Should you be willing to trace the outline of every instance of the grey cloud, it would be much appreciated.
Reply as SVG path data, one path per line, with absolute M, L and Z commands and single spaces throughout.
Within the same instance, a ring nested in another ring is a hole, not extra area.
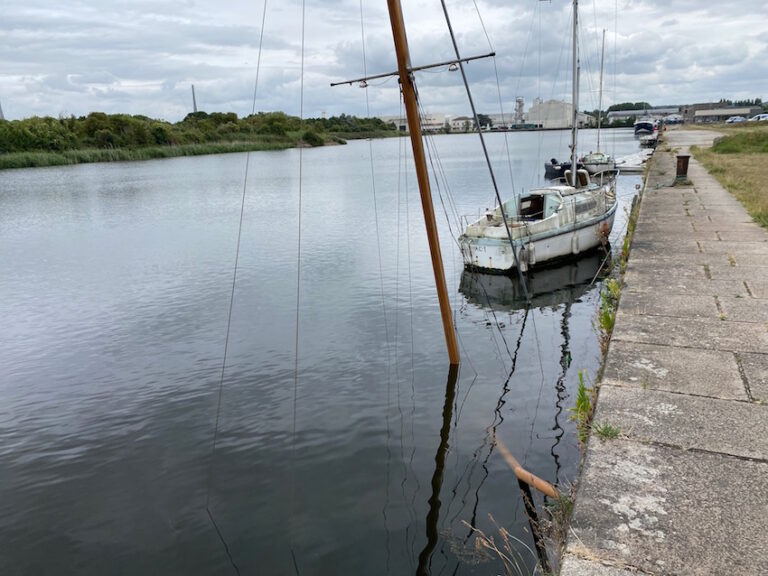
M 221 0 L 215 3 L 177 0 L 137 0 L 104 4 L 89 0 L 74 0 L 63 7 L 48 0 L 31 0 L 6 6 L 0 37 L 0 99 L 8 117 L 58 113 L 64 110 L 79 114 L 94 110 L 162 115 L 175 121 L 191 109 L 190 84 L 198 86 L 198 99 L 205 109 L 250 112 L 263 4 Z M 740 1 L 738 14 L 724 14 L 720 5 L 689 0 L 620 0 L 617 31 L 613 31 L 613 3 L 582 2 L 582 101 L 587 108 L 595 100 L 601 29 L 608 28 L 606 51 L 606 86 L 617 85 L 607 93 L 607 101 L 640 100 L 663 103 L 690 102 L 714 97 L 768 97 L 766 62 L 768 39 L 768 10 L 763 0 Z M 479 5 L 494 48 L 505 109 L 520 94 L 530 103 L 535 96 L 569 98 L 569 7 L 567 2 L 484 0 Z M 330 88 L 329 82 L 363 76 L 358 0 L 325 0 L 307 4 L 305 114 L 365 113 L 365 93 L 357 87 Z M 298 113 L 300 3 L 269 3 L 257 108 Z M 414 65 L 452 58 L 453 52 L 438 1 L 403 1 Z M 388 72 L 396 67 L 385 4 L 368 2 L 364 3 L 367 73 Z M 435 111 L 466 114 L 468 107 L 458 73 L 419 73 L 422 100 Z M 489 46 L 471 2 L 448 1 L 462 55 L 486 52 Z M 475 62 L 467 67 L 479 108 L 488 111 L 498 109 L 498 92 L 493 62 Z M 396 113 L 400 104 L 396 80 L 371 84 L 368 93 L 372 113 Z

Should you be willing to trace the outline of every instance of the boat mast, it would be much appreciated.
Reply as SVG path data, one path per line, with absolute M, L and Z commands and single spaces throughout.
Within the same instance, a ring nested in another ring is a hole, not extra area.
M 416 91 L 411 72 L 410 57 L 400 1 L 396 0 L 387 0 L 388 7 L 398 65 L 399 78 L 405 107 L 424 216 L 441 313 L 450 363 L 452 365 L 459 365 L 460 357 L 453 322 L 451 308 L 444 275 L 444 271 L 425 157 L 418 108 Z
M 600 152 L 600 132 L 601 128 L 602 108 L 602 98 L 603 76 L 604 55 L 605 39 L 605 34 L 606 30 L 603 29 L 602 37 L 601 60 L 600 73 L 599 96 L 598 118 L 597 131 L 597 151 Z
M 572 59 L 572 94 L 573 112 L 572 116 L 571 161 L 571 185 L 576 186 L 578 181 L 577 168 L 577 151 L 578 121 L 579 66 L 578 43 L 578 0 L 573 0 L 573 34 Z

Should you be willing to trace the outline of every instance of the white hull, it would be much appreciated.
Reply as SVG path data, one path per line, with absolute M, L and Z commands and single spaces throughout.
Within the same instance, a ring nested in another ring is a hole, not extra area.
M 584 167 L 590 175 L 594 175 L 598 174 L 602 172 L 607 172 L 615 169 L 616 165 L 612 160 L 609 162 L 600 162 L 602 163 L 595 162 L 595 163 L 584 161 L 583 163 Z
M 601 187 L 596 191 L 572 191 L 561 196 L 557 190 L 568 191 L 569 187 L 530 192 L 532 196 L 545 195 L 560 198 L 561 207 L 554 206 L 550 215 L 534 221 L 520 217 L 517 212 L 508 217 L 509 233 L 503 223 L 498 217 L 499 210 L 469 225 L 459 241 L 464 263 L 467 268 L 489 272 L 506 273 L 516 268 L 518 261 L 522 271 L 526 271 L 529 267 L 587 252 L 607 242 L 614 221 L 617 204 L 613 185 Z M 515 251 L 510 243 L 508 235 L 512 235 Z M 585 205 L 593 206 L 591 210 L 584 210 Z
M 615 208 L 601 220 L 578 229 L 535 240 L 523 241 L 523 246 L 518 246 L 518 258 L 524 271 L 531 266 L 587 252 L 606 242 L 615 218 Z M 514 254 L 507 240 L 473 239 L 464 239 L 461 243 L 462 252 L 465 257 L 465 265 L 474 269 L 493 272 L 506 272 L 516 269 Z
M 613 158 L 607 154 L 598 152 L 596 153 L 591 153 L 584 156 L 581 160 L 585 168 L 590 175 L 595 175 L 603 172 L 607 172 L 615 169 L 615 163 Z

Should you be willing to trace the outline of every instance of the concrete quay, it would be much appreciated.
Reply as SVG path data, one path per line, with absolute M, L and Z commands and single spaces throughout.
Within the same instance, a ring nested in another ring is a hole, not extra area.
M 580 576 L 768 574 L 768 233 L 753 222 L 740 203 L 691 157 L 688 173 L 690 184 L 675 187 L 675 158 L 664 146 L 687 154 L 690 145 L 710 145 L 717 133 L 677 129 L 666 133 L 666 143 L 655 153 L 642 201 L 593 422 L 619 427 L 620 438 L 600 440 L 594 432 L 589 440 L 561 571 L 562 576 Z

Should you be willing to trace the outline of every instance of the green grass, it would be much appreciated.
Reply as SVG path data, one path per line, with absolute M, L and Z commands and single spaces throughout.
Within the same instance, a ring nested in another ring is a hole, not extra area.
M 730 128 L 725 130 L 728 135 L 721 139 L 711 148 L 692 147 L 691 152 L 700 163 L 732 194 L 739 200 L 753 219 L 764 228 L 768 228 L 768 170 L 764 167 L 768 166 L 768 126 L 755 126 L 750 122 L 751 126 L 737 129 Z
M 574 413 L 570 418 L 577 422 L 579 440 L 585 444 L 588 436 L 590 421 L 592 416 L 594 395 L 595 393 L 594 388 L 588 388 L 585 383 L 584 370 L 578 372 L 579 382 L 575 406 L 568 410 Z
M 621 285 L 620 281 L 614 278 L 609 278 L 604 284 L 600 294 L 600 307 L 598 313 L 598 326 L 603 333 L 609 336 L 615 324 L 615 316 L 621 289 Z
M 711 150 L 718 154 L 768 154 L 768 130 L 752 130 L 747 132 L 736 133 L 722 137 L 715 142 Z
M 295 146 L 295 141 L 288 139 L 271 139 L 266 141 L 252 142 L 226 142 L 172 146 L 158 146 L 128 149 L 91 149 L 71 150 L 60 152 L 24 152 L 4 154 L 0 155 L 0 169 L 22 168 L 65 165 L 100 162 L 135 161 L 184 156 L 191 156 L 251 151 L 276 150 L 282 150 Z
M 614 426 L 609 423 L 599 424 L 593 426 L 593 431 L 598 437 L 602 441 L 609 439 L 614 439 L 618 437 L 620 433 L 620 429 Z

